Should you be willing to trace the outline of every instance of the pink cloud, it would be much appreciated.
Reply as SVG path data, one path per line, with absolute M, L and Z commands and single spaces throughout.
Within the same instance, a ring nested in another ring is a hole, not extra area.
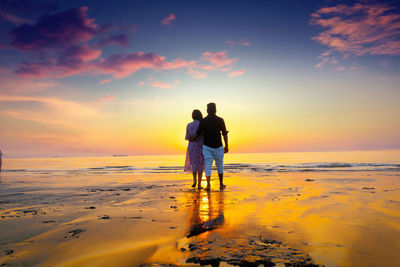
M 192 63 L 179 59 L 177 59 L 171 62 L 167 62 L 164 57 L 159 55 L 155 53 L 150 53 L 137 52 L 124 55 L 111 55 L 106 59 L 99 62 L 94 65 L 100 73 L 111 74 L 116 78 L 123 78 L 128 76 L 142 69 L 166 70 L 182 68 L 187 66 Z
M 161 24 L 164 25 L 170 25 L 176 18 L 175 14 L 170 14 L 170 15 L 162 20 L 161 19 Z
M 153 87 L 160 88 L 164 90 L 172 88 L 175 88 L 175 86 L 167 82 L 155 81 L 153 82 L 152 82 L 149 84 Z
M 243 38 L 239 41 L 234 41 L 228 40 L 224 42 L 227 44 L 233 46 L 237 45 L 242 46 L 251 46 L 251 42 L 248 40 L 244 38 Z
M 100 84 L 105 84 L 111 82 L 111 79 L 107 79 L 100 81 Z
M 228 77 L 232 78 L 243 75 L 245 72 L 245 70 L 243 69 L 241 70 L 237 70 L 233 71 L 228 74 Z
M 139 81 L 141 82 L 137 83 L 137 86 L 140 87 L 144 86 L 145 84 L 145 82 L 143 81 Z
M 187 61 L 180 59 L 176 59 L 170 62 L 166 61 L 164 57 L 154 53 L 150 53 L 136 52 L 124 55 L 122 54 L 109 55 L 106 59 L 100 59 L 94 62 L 86 62 L 97 58 L 100 54 L 102 50 L 95 50 L 84 46 L 73 51 L 66 50 L 65 54 L 58 59 L 49 58 L 38 61 L 25 61 L 20 63 L 16 73 L 22 76 L 41 78 L 48 77 L 57 77 L 57 78 L 75 75 L 89 74 L 93 75 L 102 74 L 110 74 L 115 78 L 124 78 L 142 69 L 165 70 L 184 68 L 196 63 L 193 61 Z
M 113 100 L 115 99 L 115 95 L 109 94 L 110 95 L 106 95 L 98 99 L 94 100 L 94 102 L 98 103 L 102 103 Z
M 237 61 L 237 58 L 229 59 L 227 56 L 227 55 L 226 51 L 221 51 L 219 52 L 213 53 L 209 52 L 205 52 L 202 54 L 203 58 L 203 60 L 209 61 L 212 64 L 217 68 L 219 68 L 225 66 L 230 65 Z
M 311 15 L 310 24 L 324 28 L 326 29 L 312 39 L 322 44 L 327 46 L 334 51 L 355 56 L 360 56 L 368 54 L 375 55 L 400 55 L 400 15 L 389 12 L 395 8 L 384 4 L 371 4 L 357 3 L 352 6 L 340 5 L 329 7 L 321 8 Z

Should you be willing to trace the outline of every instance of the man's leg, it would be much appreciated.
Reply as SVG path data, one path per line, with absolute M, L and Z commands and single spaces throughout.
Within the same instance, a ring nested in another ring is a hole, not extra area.
M 203 146 L 203 151 L 205 167 L 205 173 L 207 181 L 207 186 L 206 190 L 210 190 L 210 186 L 211 170 L 213 160 L 212 149 L 204 145 Z
M 224 189 L 226 187 L 223 183 L 223 164 L 224 150 L 222 146 L 215 151 L 215 159 L 218 171 L 218 173 L 220 184 L 220 189 Z

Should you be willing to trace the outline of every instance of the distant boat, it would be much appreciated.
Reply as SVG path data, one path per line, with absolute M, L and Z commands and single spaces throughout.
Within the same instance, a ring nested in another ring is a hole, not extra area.
M 129 155 L 117 154 L 113 154 L 113 157 L 125 157 Z

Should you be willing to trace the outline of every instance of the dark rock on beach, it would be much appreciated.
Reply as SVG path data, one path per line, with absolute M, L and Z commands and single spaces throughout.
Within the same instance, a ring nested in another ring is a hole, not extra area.
M 84 232 L 86 230 L 80 229 L 75 229 L 68 232 L 68 235 L 65 236 L 65 238 L 71 237 L 72 238 L 78 238 L 80 237 L 80 233 Z
M 204 265 L 219 266 L 220 262 L 224 262 L 232 265 L 247 266 L 274 266 L 279 263 L 286 266 L 311 267 L 316 267 L 320 265 L 315 264 L 310 256 L 296 249 L 287 246 L 275 240 L 270 240 L 259 237 L 252 236 L 247 238 L 241 237 L 218 238 L 214 240 L 204 240 L 197 242 L 190 243 L 189 246 L 190 254 L 186 261 L 188 263 L 194 263 Z
M 4 250 L 5 255 L 12 255 L 14 252 L 15 251 L 10 249 L 8 250 Z
M 376 188 L 370 187 L 363 187 L 362 190 L 372 190 Z
M 34 215 L 36 215 L 38 212 L 38 210 L 23 210 L 22 212 L 25 214 L 32 213 Z

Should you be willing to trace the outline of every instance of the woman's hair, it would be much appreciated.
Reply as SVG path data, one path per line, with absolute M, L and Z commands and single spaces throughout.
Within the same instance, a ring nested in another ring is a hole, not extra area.
M 193 120 L 199 120 L 203 119 L 202 112 L 201 114 L 200 110 L 196 109 L 194 111 L 193 109 L 192 116 Z

